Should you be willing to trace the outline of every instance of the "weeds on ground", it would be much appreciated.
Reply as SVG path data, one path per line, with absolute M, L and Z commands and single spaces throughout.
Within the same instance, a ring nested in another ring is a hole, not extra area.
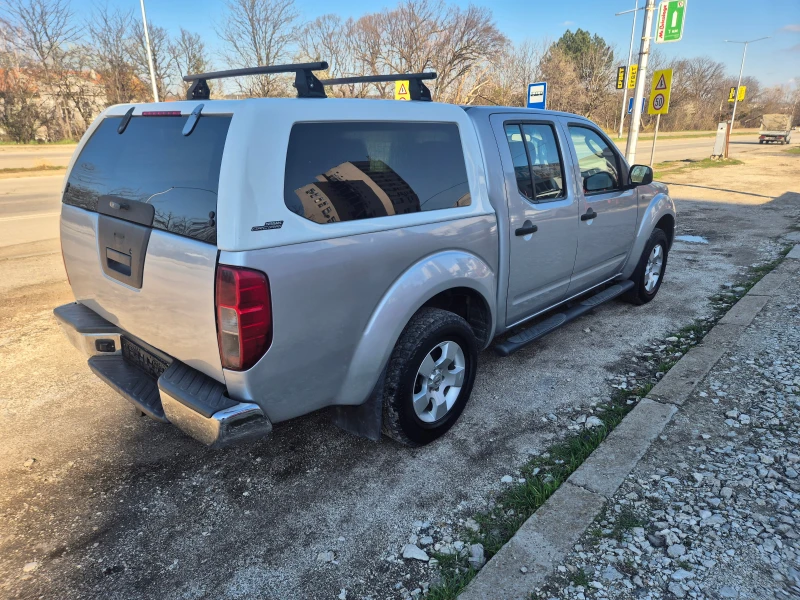
M 7 146 L 23 146 L 28 147 L 60 145 L 66 145 L 77 144 L 77 140 L 70 139 L 61 140 L 50 142 L 39 141 L 21 142 L 10 141 L 8 140 L 4 141 L 0 141 L 0 145 Z
M 703 169 L 740 165 L 744 164 L 743 161 L 736 159 L 724 159 L 714 160 L 710 158 L 706 158 L 701 160 L 688 159 L 675 161 L 669 161 L 658 163 L 654 166 L 654 179 L 658 180 L 667 175 L 676 175 Z
M 780 250 L 778 259 L 750 269 L 741 284 L 711 298 L 714 314 L 704 319 L 698 319 L 669 336 L 678 340 L 667 344 L 659 358 L 650 359 L 650 381 L 630 390 L 616 389 L 608 402 L 596 405 L 595 414 L 602 422 L 602 426 L 570 434 L 567 438 L 553 445 L 543 454 L 533 458 L 520 469 L 522 483 L 516 483 L 499 493 L 491 510 L 472 516 L 480 526 L 479 532 L 465 532 L 463 538 L 471 544 L 482 543 L 487 560 L 494 556 L 522 525 L 568 478 L 588 457 L 636 405 L 636 400 L 645 397 L 664 374 L 677 363 L 678 359 L 700 341 L 736 301 L 746 294 L 756 283 L 779 264 L 793 246 L 789 245 Z M 478 572 L 468 564 L 467 556 L 433 554 L 440 563 L 440 582 L 431 588 L 427 598 L 435 600 L 454 600 Z M 610 535 L 621 540 L 625 532 L 645 525 L 634 511 L 625 507 L 617 517 Z M 579 568 L 571 577 L 574 586 L 588 585 L 588 576 Z M 587 533 L 597 541 L 605 534 L 596 523 Z M 586 584 L 575 582 L 585 576 Z
M 67 168 L 64 166 L 60 166 L 48 165 L 46 164 L 33 167 L 5 168 L 0 168 L 0 174 L 26 173 L 30 172 L 51 171 L 63 170 Z
M 790 147 L 792 148 L 784 149 L 784 152 L 791 154 L 800 154 L 800 147 Z

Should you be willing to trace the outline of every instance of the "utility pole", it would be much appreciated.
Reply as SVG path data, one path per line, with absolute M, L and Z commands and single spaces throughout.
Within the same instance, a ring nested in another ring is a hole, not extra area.
M 143 28 L 148 60 L 151 83 L 154 100 L 155 102 L 159 102 L 158 92 L 157 88 L 152 54 L 147 23 L 145 5 L 144 0 L 140 0 L 143 22 Z
M 626 113 L 627 91 L 627 87 L 630 76 L 630 70 L 632 58 L 632 52 L 635 35 L 636 17 L 637 11 L 642 9 L 637 8 L 638 0 L 634 0 L 635 8 L 631 10 L 615 13 L 615 16 L 619 16 L 628 13 L 633 12 L 633 20 L 629 50 L 626 71 L 626 75 L 624 79 L 622 104 L 618 136 L 621 140 L 623 134 L 625 111 Z
M 737 41 L 725 40 L 726 43 L 738 43 L 743 44 L 743 52 L 739 75 L 734 97 L 734 103 L 730 125 L 728 129 L 728 134 L 726 138 L 725 157 L 726 159 L 728 156 L 728 148 L 731 135 L 734 127 L 736 111 L 738 103 L 739 90 L 741 86 L 741 83 L 745 61 L 747 46 L 748 44 L 770 38 L 770 36 L 769 36 L 747 41 Z
M 626 148 L 626 158 L 629 164 L 634 164 L 636 148 L 640 126 L 642 107 L 642 101 L 646 80 L 646 71 L 650 48 L 653 13 L 655 9 L 655 0 L 648 0 L 645 9 L 645 15 L 638 64 L 637 77 L 632 114 Z

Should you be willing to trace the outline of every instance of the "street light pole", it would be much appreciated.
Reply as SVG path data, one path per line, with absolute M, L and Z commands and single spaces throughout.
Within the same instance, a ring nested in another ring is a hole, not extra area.
M 153 95 L 155 102 L 159 102 L 159 100 L 156 82 L 154 70 L 154 66 L 150 43 L 146 15 L 144 0 L 140 0 L 143 22 L 143 28 L 149 67 L 150 76 Z
M 615 16 L 619 16 L 628 13 L 633 12 L 633 20 L 626 72 L 623 84 L 623 93 L 621 113 L 619 127 L 618 138 L 622 138 L 624 125 L 624 120 L 626 108 L 627 94 L 627 87 L 630 74 L 630 70 L 632 58 L 632 52 L 635 35 L 636 18 L 636 14 L 639 9 L 636 5 L 638 4 L 638 0 L 635 0 L 635 8 L 631 10 L 615 13 Z
M 747 41 L 737 41 L 725 40 L 726 43 L 740 43 L 744 45 L 741 65 L 737 85 L 734 96 L 734 103 L 730 125 L 726 141 L 725 158 L 728 158 L 728 146 L 735 122 L 735 116 L 738 103 L 739 90 L 741 86 L 741 83 L 745 61 L 747 46 L 748 44 L 770 38 L 770 36 L 769 36 Z
M 626 158 L 629 164 L 633 165 L 634 163 L 642 110 L 642 101 L 646 79 L 646 71 L 650 48 L 653 17 L 655 9 L 655 0 L 647 0 L 638 64 L 637 78 L 635 90 L 633 108 L 626 148 Z

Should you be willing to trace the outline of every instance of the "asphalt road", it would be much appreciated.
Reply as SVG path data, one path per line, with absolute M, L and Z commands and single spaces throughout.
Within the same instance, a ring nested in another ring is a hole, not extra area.
M 53 175 L 0 179 L 0 247 L 9 246 L 58 238 L 58 217 L 60 210 L 60 198 L 59 194 L 64 176 L 63 172 L 58 175 Z
M 773 258 L 780 246 L 774 240 L 800 221 L 800 190 L 797 186 L 797 158 L 764 147 L 746 165 L 692 174 L 670 189 L 679 207 L 679 233 L 703 236 L 708 244 L 674 243 L 660 296 L 644 307 L 613 302 L 506 359 L 482 352 L 474 393 L 461 419 L 441 441 L 414 451 L 387 441 L 372 443 L 337 430 L 322 412 L 278 425 L 270 439 L 249 446 L 209 451 L 173 428 L 135 416 L 128 404 L 90 372 L 84 359 L 69 345 L 52 317 L 52 307 L 72 300 L 57 250 L 35 256 L 0 248 L 0 429 L 3 433 L 0 477 L 0 598 L 336 598 L 344 587 L 348 598 L 398 598 L 397 583 L 412 590 L 433 577 L 427 565 L 397 558 L 419 519 L 446 528 L 485 506 L 502 477 L 563 434 L 573 415 L 611 394 L 610 376 L 635 370 L 638 355 L 696 317 L 709 314 L 708 298 L 752 264 Z M 318 562 L 319 552 L 334 551 L 335 562 Z M 47 200 L 35 210 L 51 210 Z
M 66 166 L 76 148 L 76 144 L 67 144 L 63 145 L 34 145 L 28 146 L 0 145 L 0 169 L 11 168 L 31 168 L 45 164 L 55 166 Z

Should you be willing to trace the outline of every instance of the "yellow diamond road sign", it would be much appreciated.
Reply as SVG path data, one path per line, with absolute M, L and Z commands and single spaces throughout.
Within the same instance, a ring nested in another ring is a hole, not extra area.
M 395 82 L 395 100 L 411 100 L 409 89 L 409 80 L 400 80 Z
M 668 114 L 672 75 L 672 69 L 666 69 L 654 72 L 651 87 L 651 91 L 648 103 L 648 114 Z

